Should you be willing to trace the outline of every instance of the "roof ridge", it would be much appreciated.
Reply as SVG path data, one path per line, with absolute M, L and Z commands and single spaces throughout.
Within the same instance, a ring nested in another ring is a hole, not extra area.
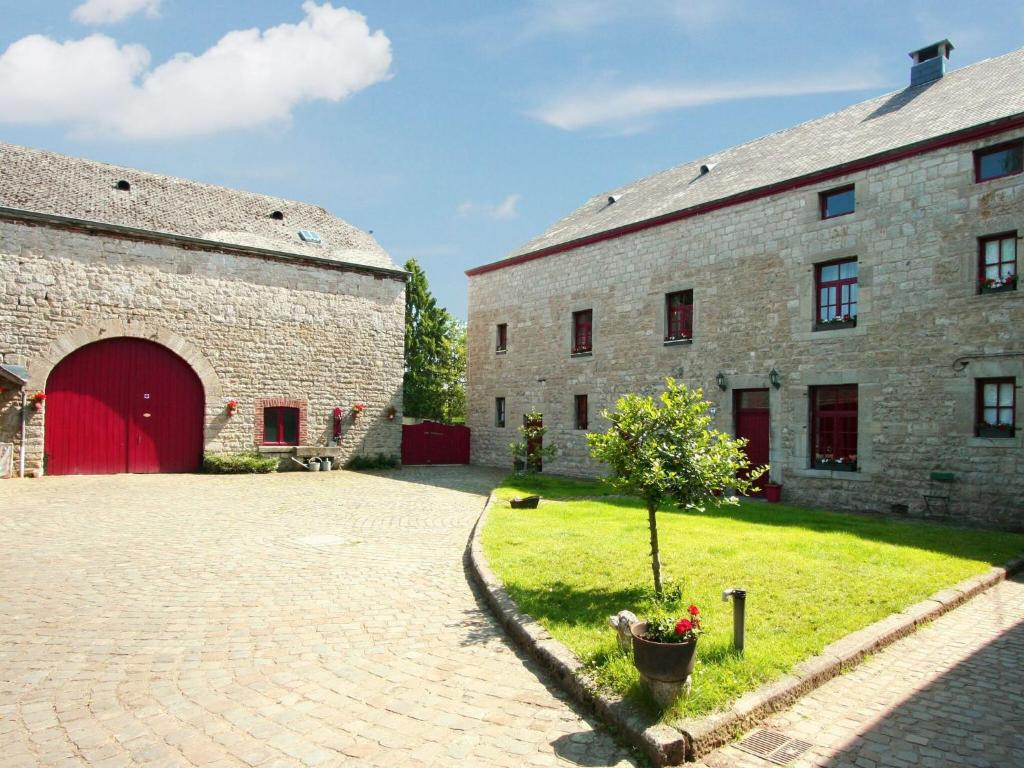
M 132 172 L 160 179 L 185 183 L 238 194 L 248 195 L 253 197 L 313 207 L 327 212 L 326 208 L 317 204 L 291 198 L 286 198 L 199 180 L 171 174 L 162 173 L 132 166 L 121 165 L 91 158 L 71 155 L 43 148 L 15 144 L 8 142 L 0 142 L 0 152 L 6 149 L 31 152 L 80 163 L 87 163 L 116 170 Z M 339 221 L 343 221 L 350 226 L 356 227 L 345 220 L 335 216 Z
M 743 142 L 725 147 L 709 154 L 700 159 L 694 158 L 642 177 L 628 183 L 591 196 L 587 201 L 602 197 L 667 173 L 695 164 L 704 160 L 713 159 L 718 155 L 750 146 L 766 139 L 823 121 L 827 120 L 854 108 L 870 104 L 874 102 L 888 99 L 915 89 L 925 89 L 935 83 L 932 81 L 915 86 L 909 85 L 903 88 L 885 92 L 874 97 L 860 101 L 790 126 L 766 133 Z M 992 56 L 947 72 L 942 79 L 956 78 L 962 73 L 999 58 L 1024 51 L 1024 49 L 1013 49 L 997 56 Z

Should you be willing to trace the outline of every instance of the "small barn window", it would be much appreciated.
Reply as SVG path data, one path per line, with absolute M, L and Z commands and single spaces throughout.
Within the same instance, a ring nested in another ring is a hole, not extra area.
M 115 185 L 116 189 L 123 191 L 130 191 L 131 185 L 129 181 L 123 179 L 117 181 Z
M 285 217 L 283 212 L 279 210 L 274 210 L 270 215 L 271 219 L 279 221 L 284 220 Z
M 264 427 L 263 440 L 263 445 L 299 445 L 299 409 L 294 407 L 266 407 L 263 412 Z
M 587 430 L 589 421 L 588 396 L 584 394 L 575 396 L 574 409 L 574 425 L 576 430 Z

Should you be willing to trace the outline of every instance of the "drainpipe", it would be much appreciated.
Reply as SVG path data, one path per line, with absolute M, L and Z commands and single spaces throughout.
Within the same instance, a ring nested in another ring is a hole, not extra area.
M 22 389 L 21 420 L 21 427 L 19 453 L 19 477 L 24 479 L 25 471 L 25 454 L 26 424 L 27 394 L 23 386 Z

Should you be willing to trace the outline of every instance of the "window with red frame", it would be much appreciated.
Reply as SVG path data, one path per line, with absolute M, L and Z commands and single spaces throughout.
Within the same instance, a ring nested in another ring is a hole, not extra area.
M 266 407 L 263 412 L 264 427 L 263 440 L 263 445 L 298 445 L 299 439 L 299 409 L 294 407 Z
M 817 302 L 816 329 L 820 330 L 832 327 L 844 327 L 856 324 L 858 309 L 858 263 L 856 258 L 844 261 L 818 265 L 816 271 Z
M 1017 232 L 1001 234 L 979 239 L 979 293 L 996 292 L 1016 289 L 1017 281 Z
M 588 430 L 588 395 L 575 395 L 575 429 L 580 430 Z
M 822 192 L 819 197 L 821 219 L 825 219 L 850 214 L 855 211 L 855 189 L 853 185 Z
M 573 312 L 573 335 L 572 354 L 588 353 L 592 352 L 592 341 L 593 315 L 592 310 L 587 310 Z
M 496 352 L 503 352 L 507 351 L 507 334 L 508 328 L 507 324 L 497 324 L 496 343 Z
M 976 435 L 983 437 L 1013 437 L 1015 433 L 1015 378 L 1010 378 L 976 379 Z
M 858 385 L 836 385 L 811 387 L 811 452 L 813 468 L 840 471 L 855 471 L 857 467 L 858 405 Z
M 693 296 L 693 290 L 688 290 L 666 294 L 666 330 L 665 341 L 692 340 Z
M 976 183 L 1021 173 L 1024 168 L 1024 142 L 1019 141 L 1008 143 L 975 151 L 974 155 Z

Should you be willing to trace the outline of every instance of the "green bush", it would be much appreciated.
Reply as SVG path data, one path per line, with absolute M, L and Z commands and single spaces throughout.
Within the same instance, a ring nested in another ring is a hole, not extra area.
M 347 469 L 357 470 L 374 469 L 385 469 L 394 468 L 400 466 L 400 460 L 398 456 L 377 453 L 375 456 L 363 455 L 359 455 L 352 457 L 346 465 Z
M 264 456 L 254 453 L 231 454 L 227 453 L 205 453 L 203 461 L 203 468 L 205 472 L 213 474 L 261 474 L 273 472 L 277 469 L 279 463 L 277 458 L 270 456 Z

